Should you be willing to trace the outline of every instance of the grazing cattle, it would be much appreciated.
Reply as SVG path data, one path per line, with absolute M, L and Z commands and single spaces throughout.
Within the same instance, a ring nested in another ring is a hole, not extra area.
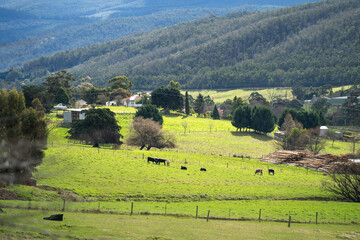
M 49 217 L 45 217 L 42 219 L 46 220 L 61 221 L 63 221 L 63 214 L 55 214 L 57 215 L 52 215 Z
M 98 143 L 96 143 L 92 146 L 95 148 L 100 148 L 100 147 Z
M 147 162 L 149 163 L 150 162 L 157 163 L 157 159 L 156 158 L 148 157 Z
M 206 168 L 201 168 L 200 171 L 206 171 Z
M 160 165 L 160 163 L 164 163 L 165 166 L 167 160 L 165 159 L 156 158 L 156 160 L 157 162 L 155 163 Z
M 183 166 L 181 166 L 181 170 L 187 170 L 187 167 Z
M 274 175 L 275 172 L 274 169 L 268 169 L 268 173 L 270 176 L 270 174 Z
M 255 173 L 256 174 L 254 175 L 259 174 L 263 175 L 263 170 L 261 169 L 256 169 Z

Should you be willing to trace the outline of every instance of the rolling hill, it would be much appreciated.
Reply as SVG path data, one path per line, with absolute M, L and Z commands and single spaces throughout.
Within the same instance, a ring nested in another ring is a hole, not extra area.
M 267 10 L 306 2 L 310 0 L 285 1 L 281 0 L 272 1 L 268 0 L 256 1 L 243 0 L 239 1 L 230 0 L 221 2 L 217 1 L 173 1 L 115 0 L 100 2 L 91 0 L 69 1 L 62 0 L 54 1 L 38 0 L 34 1 L 12 0 L 14 1 L 5 0 L 0 2 L 0 70 L 4 70 L 12 66 L 19 66 L 28 60 L 43 56 L 47 56 L 61 50 L 68 50 L 100 42 L 118 39 L 136 32 L 147 31 L 162 27 L 203 17 L 208 14 L 223 15 L 231 11 L 235 11 L 239 9 L 254 10 Z
M 247 12 L 243 11 L 222 16 L 211 15 L 201 19 L 127 37 L 114 41 L 100 43 L 87 47 L 57 53 L 49 57 L 44 57 L 25 63 L 20 72 L 29 79 L 24 84 L 39 83 L 44 74 L 66 68 L 78 79 L 88 75 L 96 86 L 104 86 L 111 77 L 118 75 L 127 75 L 136 87 L 144 89 L 166 84 L 171 80 L 178 81 L 186 88 L 224 88 L 288 86 L 298 83 L 307 86 L 316 86 L 325 84 L 340 85 L 357 83 L 360 78 L 360 34 L 358 30 L 360 23 L 360 2 L 355 0 L 328 0 L 263 12 Z

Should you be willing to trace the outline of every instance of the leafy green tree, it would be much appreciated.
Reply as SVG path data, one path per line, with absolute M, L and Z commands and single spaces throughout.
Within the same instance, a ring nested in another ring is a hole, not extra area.
M 70 100 L 68 95 L 66 91 L 61 87 L 60 87 L 57 92 L 54 98 L 53 104 L 54 103 L 55 104 L 61 103 L 65 104 L 69 104 L 69 100 Z
M 111 90 L 114 90 L 120 88 L 126 90 L 130 92 L 131 87 L 133 87 L 133 83 L 125 76 L 118 76 L 113 78 L 108 81 L 111 86 Z
M 147 150 L 149 150 L 153 147 L 161 149 L 162 148 L 175 148 L 175 138 L 171 135 L 167 134 L 162 130 L 162 126 L 158 123 L 149 118 L 138 117 L 134 118 L 130 136 L 127 139 L 127 145 L 140 146 L 140 151 L 146 147 Z
M 313 109 L 311 110 L 319 111 L 323 113 L 324 114 L 326 114 L 328 110 L 331 106 L 330 102 L 325 98 L 321 98 L 319 99 L 314 103 L 313 104 L 311 108 Z
M 8 92 L 4 90 L 0 90 L 0 175 L 0 185 L 6 185 L 14 183 L 23 183 L 28 179 L 29 179 L 36 166 L 40 165 L 44 156 L 44 151 L 46 148 L 48 132 L 43 112 L 39 112 L 31 108 L 25 108 L 25 101 L 23 93 L 12 90 Z
M 178 110 L 182 108 L 183 106 L 183 98 L 179 90 L 175 88 L 162 86 L 157 88 L 151 93 L 151 103 L 157 107 L 161 107 L 168 111 L 169 110 Z
M 263 106 L 256 106 L 252 109 L 251 124 L 252 128 L 257 132 L 268 133 L 273 131 L 275 127 L 275 120 L 276 118 L 269 107 Z
M 176 81 L 171 80 L 168 85 L 167 88 L 172 88 L 176 89 L 180 91 L 181 90 L 181 86 L 179 82 L 174 82 Z
M 194 108 L 195 112 L 199 114 L 199 115 L 204 113 L 205 105 L 204 97 L 199 93 L 199 94 L 195 100 L 194 104 Z
M 188 91 L 186 91 L 185 98 L 185 111 L 186 115 L 189 115 L 190 113 L 190 107 L 189 100 Z
M 85 110 L 85 119 L 81 120 L 77 120 L 73 121 L 68 132 L 70 134 L 69 138 L 84 141 L 88 144 L 103 143 L 113 143 L 119 145 L 123 143 L 119 139 L 123 137 L 119 132 L 121 128 L 118 124 L 115 118 L 115 113 L 110 110 L 106 108 L 100 108 L 96 109 Z
M 235 110 L 235 111 L 232 116 L 232 125 L 237 128 L 237 132 L 239 129 L 241 133 L 242 129 L 243 128 L 247 128 L 251 127 L 251 109 L 248 105 L 244 105 L 239 107 Z
M 232 102 L 231 109 L 231 114 L 233 115 L 236 109 L 245 105 L 246 105 L 245 101 L 242 101 L 244 100 L 240 97 L 235 96 Z
M 51 109 L 53 105 L 53 102 L 50 101 L 49 92 L 48 94 L 46 86 L 29 85 L 30 86 L 23 85 L 22 87 L 23 95 L 24 93 L 26 107 L 30 107 L 34 99 L 38 98 L 45 109 L 45 112 L 50 112 Z
M 285 117 L 288 113 L 290 113 L 293 119 L 299 122 L 303 125 L 303 127 L 307 129 L 312 128 L 314 128 L 321 125 L 321 124 L 326 122 L 324 115 L 316 111 L 312 111 L 308 112 L 303 110 L 298 110 L 300 111 L 290 108 L 286 108 L 282 113 L 279 119 L 278 124 L 280 126 L 283 124 Z
M 83 101 L 84 99 L 88 104 L 92 104 L 96 103 L 97 100 L 100 93 L 99 89 L 95 88 L 96 87 L 92 87 L 87 89 L 86 89 L 83 97 Z
M 154 105 L 148 104 L 150 105 L 145 105 L 139 108 L 135 114 L 135 118 L 139 117 L 148 118 L 152 119 L 153 121 L 158 122 L 161 126 L 163 123 L 163 118 L 156 106 Z
M 42 84 L 47 88 L 47 91 L 51 100 L 53 103 L 53 99 L 60 88 L 63 88 L 69 96 L 70 100 L 73 96 L 73 92 L 71 86 L 71 82 L 75 82 L 76 80 L 72 75 L 65 70 L 60 70 L 62 71 L 57 72 L 53 75 L 46 77 L 46 81 Z
M 220 119 L 219 111 L 218 110 L 216 105 L 215 103 L 214 108 L 212 115 L 212 117 L 215 121 L 215 119 Z

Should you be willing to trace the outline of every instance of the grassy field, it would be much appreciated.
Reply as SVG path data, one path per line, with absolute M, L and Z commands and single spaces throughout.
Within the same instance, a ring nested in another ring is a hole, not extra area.
M 64 212 L 64 221 L 60 222 L 42 220 L 42 218 L 60 212 L 54 212 L 27 210 L 5 209 L 6 215 L 0 215 L 0 220 L 2 223 L 0 227 L 0 238 L 5 239 L 126 239 L 163 240 L 176 239 L 180 240 L 203 239 L 260 239 L 325 239 L 329 240 L 334 239 L 360 239 L 359 225 L 340 225 L 328 224 L 324 225 L 306 224 L 300 224 L 292 223 L 290 229 L 286 223 L 234 221 L 227 221 L 198 219 L 178 217 L 152 216 L 131 216 L 111 214 L 87 213 L 78 213 Z M 16 222 L 16 224 L 9 225 L 11 222 Z
M 240 97 L 246 100 L 247 100 L 251 93 L 253 92 L 257 92 L 264 96 L 268 101 L 272 98 L 276 99 L 279 98 L 289 98 L 287 99 L 293 98 L 292 92 L 291 88 L 279 88 L 263 89 L 259 89 L 253 88 L 255 89 L 239 89 L 226 91 L 212 90 L 191 91 L 187 91 L 195 100 L 199 93 L 200 93 L 204 96 L 208 96 L 208 95 L 213 99 L 215 103 L 221 103 L 228 99 L 232 100 L 235 96 Z M 343 88 L 345 90 L 351 87 L 351 85 L 346 86 L 333 88 L 333 92 L 339 91 Z
M 294 97 L 292 95 L 291 88 L 274 88 L 272 89 L 240 89 L 225 91 L 212 90 L 190 91 L 188 92 L 195 100 L 199 93 L 200 93 L 204 96 L 208 96 L 208 95 L 213 99 L 215 103 L 221 103 L 228 99 L 232 100 L 235 96 L 240 97 L 246 100 L 247 100 L 251 93 L 253 92 L 257 92 L 264 96 L 268 100 L 270 95 L 276 98 L 283 98 L 285 97 L 290 98 Z
M 61 210 L 63 205 L 62 198 L 66 198 L 66 210 L 79 213 L 66 212 L 72 217 L 83 211 L 98 211 L 112 213 L 128 213 L 132 202 L 134 202 L 134 214 L 151 213 L 164 214 L 166 209 L 168 214 L 195 216 L 195 208 L 199 207 L 199 216 L 205 217 L 209 209 L 211 217 L 226 218 L 244 219 L 255 220 L 262 208 L 262 220 L 286 220 L 290 214 L 295 222 L 315 222 L 315 212 L 319 212 L 319 223 L 360 223 L 360 203 L 333 202 L 334 196 L 323 190 L 322 183 L 329 178 L 321 173 L 296 167 L 259 162 L 258 158 L 275 150 L 274 141 L 271 137 L 249 133 L 237 133 L 229 121 L 179 116 L 164 116 L 164 130 L 177 138 L 177 148 L 159 150 L 141 151 L 125 144 L 117 151 L 110 145 L 103 146 L 99 149 L 66 139 L 68 129 L 64 127 L 57 127 L 50 132 L 45 158 L 34 175 L 40 185 L 49 186 L 45 189 L 15 185 L 7 188 L 17 193 L 17 197 L 26 201 L 0 201 L 1 208 L 10 207 L 7 211 L 15 215 L 24 212 L 13 207 Z M 136 239 L 182 239 L 234 239 L 237 229 L 249 229 L 256 223 L 232 222 L 221 223 L 227 226 L 221 231 L 225 234 L 206 232 L 206 225 L 198 225 L 199 232 L 193 232 L 186 238 L 179 237 L 177 231 L 160 231 L 161 235 L 143 235 L 133 232 L 123 238 Z M 349 236 L 347 231 L 323 227 L 321 234 L 311 225 L 301 225 L 298 230 L 306 232 L 315 239 L 330 239 L 338 237 L 359 237 L 359 231 Z M 134 109 L 112 107 L 112 111 L 117 112 L 116 118 L 121 126 L 121 134 L 126 138 L 129 133 L 129 126 L 134 115 Z M 144 225 L 144 221 L 156 221 L 160 224 L 180 224 L 175 221 L 184 221 L 183 225 L 196 225 L 198 220 L 187 218 L 166 218 L 151 215 L 132 217 Z M 75 221 L 72 238 L 88 238 L 84 225 L 91 225 L 93 220 L 86 217 L 91 215 L 81 214 L 83 222 Z M 330 141 L 323 152 L 342 154 L 350 152 L 350 143 L 336 141 L 333 146 Z M 94 229 L 94 239 L 115 239 L 113 226 L 103 231 L 99 223 Z M 64 224 L 73 226 L 74 222 L 65 223 L 54 229 L 42 221 L 37 227 L 60 235 L 69 233 Z M 277 229 L 288 228 L 284 224 L 264 223 L 258 239 L 266 239 L 266 234 L 270 234 L 272 228 Z M 171 161 L 170 166 L 148 164 L 146 160 L 147 156 L 165 158 Z M 131 219 L 124 216 L 116 216 L 138 232 L 152 232 L 135 224 Z M 256 168 L 266 169 L 271 168 L 275 169 L 275 175 L 254 176 Z M 27 232 L 0 231 L 0 235 L 9 236 L 33 236 Z M 275 239 L 288 239 L 293 237 L 296 232 L 287 233 Z M 251 238 L 252 230 L 243 232 L 245 238 Z M 25 211 L 32 216 L 43 214 L 36 211 Z M 114 216 L 110 215 L 99 221 L 109 222 Z M 187 166 L 187 171 L 180 170 L 180 166 Z M 200 172 L 200 168 L 206 168 L 207 172 Z M 353 232 L 355 228 L 351 226 L 348 231 Z M 49 117 L 55 122 L 55 117 Z M 93 214 L 98 217 L 103 214 Z

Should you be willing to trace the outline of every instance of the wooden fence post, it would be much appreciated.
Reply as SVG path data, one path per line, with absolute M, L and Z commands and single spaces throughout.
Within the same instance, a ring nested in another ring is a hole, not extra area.
M 167 204 L 165 204 L 165 217 L 167 213 Z
M 261 220 L 261 208 L 259 211 L 259 224 Z
M 291 220 L 291 216 L 289 216 L 288 226 L 290 229 Z
M 230 220 L 231 213 L 231 209 L 229 209 L 229 218 Z
M 196 219 L 198 216 L 198 206 L 196 206 Z
M 64 197 L 63 202 L 63 207 L 62 211 L 65 211 L 65 203 L 66 201 Z
M 130 216 L 132 216 L 133 212 L 133 201 L 131 204 L 131 211 Z
M 100 213 L 100 202 L 98 202 L 98 210 Z
M 318 223 L 318 212 L 316 212 L 316 226 Z
M 208 209 L 207 222 L 209 219 L 210 209 L 209 211 Z

